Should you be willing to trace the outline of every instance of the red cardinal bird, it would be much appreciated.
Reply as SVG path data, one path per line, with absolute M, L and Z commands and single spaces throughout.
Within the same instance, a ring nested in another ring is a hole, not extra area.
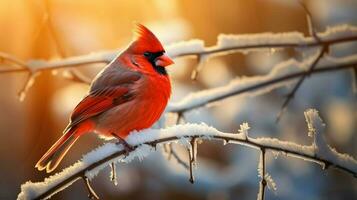
M 63 135 L 58 140 L 42 157 L 37 163 L 35 167 L 41 171 L 45 169 L 49 172 L 53 171 L 58 165 L 70 148 L 80 136 L 92 132 L 108 137 L 115 137 L 123 141 L 132 130 L 140 130 L 151 127 L 160 117 L 166 106 L 171 93 L 171 87 L 169 78 L 165 67 L 174 63 L 165 53 L 165 51 L 161 43 L 151 31 L 141 24 L 136 24 L 135 31 L 135 36 L 133 42 L 97 75 L 93 81 L 90 88 L 89 94 L 81 100 L 72 113 L 69 125 L 66 128 Z

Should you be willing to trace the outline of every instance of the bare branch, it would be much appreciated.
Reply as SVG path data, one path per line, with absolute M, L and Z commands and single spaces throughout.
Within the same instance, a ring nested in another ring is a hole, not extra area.
M 26 62 L 16 58 L 12 55 L 0 52 L 0 58 L 4 60 L 4 61 L 8 61 L 21 66 L 25 68 L 21 70 L 22 71 L 27 71 L 31 70 L 32 71 L 51 70 L 56 69 L 69 68 L 82 65 L 101 63 L 108 63 L 112 61 L 117 55 L 118 51 L 114 51 L 110 52 L 99 52 L 86 55 L 70 57 L 58 60 L 52 60 L 48 61 L 42 60 L 30 60 Z M 19 69 L 10 69 L 6 70 L 0 70 L 0 74 L 1 74 L 21 71 Z
M 176 124 L 180 124 L 181 120 L 184 120 L 184 116 L 183 112 L 177 112 Z
M 301 76 L 297 83 L 289 94 L 287 95 L 285 100 L 282 106 L 278 115 L 277 114 L 276 122 L 279 122 L 289 103 L 294 97 L 297 91 L 300 87 L 303 82 L 307 76 L 309 76 L 311 73 L 316 67 L 319 61 L 326 52 L 327 48 L 323 47 L 319 52 L 306 73 Z
M 99 199 L 98 195 L 97 195 L 92 187 L 91 187 L 89 179 L 87 177 L 83 176 L 82 179 L 84 180 L 87 190 L 89 194 L 88 193 L 88 198 L 91 199 L 99 200 Z
M 262 147 L 261 151 L 259 163 L 260 166 L 258 166 L 258 171 L 261 170 L 260 175 L 261 179 L 259 189 L 258 198 L 256 199 L 260 200 L 264 200 L 265 198 L 265 190 L 267 183 L 266 178 L 265 180 L 266 174 L 266 160 L 265 149 L 263 148 Z
M 194 183 L 193 168 L 196 164 L 197 145 L 196 141 L 196 137 L 192 137 L 190 141 L 190 148 L 188 148 L 189 158 L 189 170 L 190 176 L 189 180 L 192 184 Z
M 26 63 L 23 61 L 19 59 L 12 55 L 2 52 L 0 52 L 0 57 L 2 61 L 6 61 L 12 64 L 22 67 L 22 69 L 26 69 L 27 67 Z M 15 71 L 16 73 L 16 69 L 14 69 Z M 1 70 L 0 72 L 2 72 Z
M 198 63 L 196 67 L 192 72 L 191 75 L 191 79 L 194 81 L 196 81 L 199 73 L 202 69 L 206 63 L 207 62 L 208 56 L 206 56 L 210 54 L 197 54 L 197 63 Z
M 53 25 L 51 12 L 49 2 L 49 0 L 44 0 L 43 2 L 44 4 L 45 20 L 46 18 L 45 22 L 54 41 L 54 43 L 56 47 L 58 53 L 61 57 L 65 57 L 65 51 L 59 39 L 57 31 L 55 30 L 55 26 Z
M 113 161 L 111 164 L 111 173 L 110 177 L 111 181 L 115 184 L 113 185 L 117 185 L 118 184 L 117 179 L 116 169 L 116 165 Z
M 190 166 L 182 159 L 180 157 L 177 153 L 172 144 L 173 143 L 168 143 L 170 144 L 164 144 L 164 149 L 167 154 L 168 154 L 168 158 L 166 159 L 170 160 L 173 157 L 177 162 L 179 164 L 185 168 L 186 169 L 190 170 Z M 184 120 L 184 116 L 182 112 L 179 112 L 177 113 L 176 124 L 178 124 L 182 121 L 180 120 Z
M 18 93 L 19 100 L 22 101 L 23 101 L 25 97 L 27 92 L 32 85 L 33 85 L 35 76 L 37 75 L 35 73 L 34 75 L 31 71 L 27 76 L 23 86 L 22 87 Z
M 166 150 L 168 154 L 168 158 L 166 159 L 171 160 L 169 159 L 174 158 L 177 162 L 178 164 L 182 166 L 186 169 L 189 170 L 189 165 L 185 162 L 180 157 L 177 153 L 175 149 L 173 148 L 172 143 L 168 143 L 170 144 L 164 144 L 164 148 L 168 149 Z
M 276 120 L 277 124 L 280 120 L 285 111 L 286 110 L 289 103 L 294 97 L 297 91 L 300 87 L 304 80 L 305 80 L 306 76 L 311 74 L 311 71 L 313 71 L 319 61 L 326 52 L 327 54 L 328 49 L 328 45 L 323 45 L 319 53 L 314 61 L 311 65 L 308 71 L 309 73 L 305 75 L 302 76 L 294 87 L 292 91 L 287 95 L 285 100 L 278 114 Z M 315 27 L 312 20 L 312 16 L 310 12 L 302 0 L 299 0 L 300 5 L 302 6 L 306 14 L 308 26 L 308 28 L 310 35 L 314 38 L 316 42 L 321 42 L 321 40 L 317 34 Z
M 318 38 L 317 32 L 312 19 L 312 15 L 311 13 L 304 2 L 302 1 L 304 0 L 299 0 L 299 3 L 300 5 L 304 10 L 306 14 L 307 23 L 309 32 L 310 35 L 314 37 L 316 41 L 320 41 L 319 36 Z
M 188 151 L 189 163 L 189 181 L 192 185 L 194 183 L 193 170 L 193 158 L 192 153 L 193 155 L 193 149 L 189 148 L 186 150 Z

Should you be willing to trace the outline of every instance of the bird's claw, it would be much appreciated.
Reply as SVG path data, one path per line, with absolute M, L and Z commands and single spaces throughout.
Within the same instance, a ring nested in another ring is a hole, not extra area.
M 113 136 L 118 139 L 118 142 L 115 144 L 122 145 L 123 145 L 125 153 L 125 156 L 128 156 L 130 152 L 134 150 L 134 148 L 124 140 L 124 139 L 117 135 L 113 133 L 112 134 Z

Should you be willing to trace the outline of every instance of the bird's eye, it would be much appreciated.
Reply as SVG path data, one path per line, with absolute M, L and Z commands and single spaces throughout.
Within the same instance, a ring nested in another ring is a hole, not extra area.
M 146 57 L 150 57 L 151 53 L 149 52 L 144 52 L 144 56 Z

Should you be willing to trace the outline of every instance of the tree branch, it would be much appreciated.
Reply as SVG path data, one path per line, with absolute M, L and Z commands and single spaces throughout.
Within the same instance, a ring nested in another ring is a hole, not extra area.
M 289 33 L 269 33 L 253 34 L 249 36 L 241 35 L 236 35 L 238 38 L 248 40 L 253 38 L 257 41 L 251 41 L 243 43 L 236 43 L 232 45 L 225 45 L 221 44 L 225 37 L 225 35 L 220 35 L 217 45 L 209 47 L 204 47 L 203 41 L 198 40 L 178 43 L 167 47 L 167 51 L 170 56 L 174 58 L 189 56 L 197 56 L 217 54 L 223 53 L 228 54 L 244 50 L 255 51 L 259 49 L 280 48 L 301 48 L 321 46 L 326 46 L 353 41 L 357 41 L 357 27 L 344 25 L 342 26 L 336 26 L 329 29 L 324 32 L 318 34 L 322 41 L 317 41 L 310 37 L 305 37 L 300 33 L 293 32 Z M 38 70 L 47 70 L 72 67 L 82 65 L 98 63 L 109 63 L 119 54 L 119 49 L 114 51 L 100 52 L 84 55 L 71 57 L 59 60 L 43 61 L 45 60 L 30 60 L 26 62 L 19 59 L 12 55 L 0 52 L 0 58 L 29 69 L 33 71 Z M 18 69 L 11 69 L 9 70 L 1 70 L 0 73 L 18 72 Z M 274 37 L 273 42 L 269 41 L 270 37 Z M 187 48 L 192 46 L 196 48 Z M 239 36 L 246 37 L 246 39 L 241 37 Z M 261 40 L 267 40 L 264 42 Z
M 186 124 L 159 130 L 146 130 L 139 132 L 130 134 L 126 140 L 133 148 L 127 157 L 123 158 L 126 152 L 123 147 L 112 143 L 108 143 L 97 149 L 85 155 L 83 159 L 70 167 L 40 183 L 36 183 L 28 182 L 21 186 L 21 192 L 17 199 L 45 199 L 62 190 L 70 185 L 83 176 L 93 178 L 100 170 L 114 162 L 128 162 L 137 157 L 142 158 L 154 150 L 152 146 L 178 141 L 183 144 L 193 138 L 200 139 L 209 139 L 222 140 L 231 143 L 243 145 L 256 150 L 272 151 L 281 152 L 285 155 L 317 163 L 323 166 L 330 166 L 355 176 L 357 175 L 357 161 L 352 157 L 346 154 L 342 154 L 338 153 L 327 145 L 331 152 L 323 153 L 327 149 L 318 149 L 315 147 L 321 147 L 322 140 L 320 139 L 322 136 L 315 136 L 314 143 L 308 146 L 301 145 L 291 142 L 279 140 L 275 138 L 250 138 L 246 132 L 249 128 L 247 125 L 243 126 L 244 130 L 239 133 L 225 133 L 203 124 Z M 308 113 L 306 117 L 309 124 L 309 130 L 315 130 L 313 126 L 322 126 L 316 123 L 315 117 Z M 315 134 L 321 134 L 317 130 Z
M 301 48 L 321 46 L 327 49 L 330 45 L 357 40 L 357 27 L 346 25 L 341 26 L 336 26 L 328 29 L 324 32 L 317 34 L 312 37 L 305 37 L 300 33 L 293 32 L 287 33 L 266 33 L 247 35 L 219 35 L 217 45 L 209 47 L 204 47 L 204 42 L 199 40 L 179 43 L 168 47 L 168 54 L 175 58 L 187 56 L 197 56 L 199 62 L 198 66 L 193 73 L 193 78 L 196 78 L 198 71 L 202 68 L 204 63 L 212 56 L 216 56 L 239 52 L 255 51 L 263 49 L 276 48 Z M 0 53 L 0 58 L 4 61 L 8 61 L 12 66 L 16 68 L 0 70 L 0 74 L 19 72 L 30 72 L 30 75 L 20 92 L 20 100 L 24 99 L 26 92 L 31 85 L 35 78 L 41 71 L 66 68 L 88 64 L 101 63 L 109 63 L 116 57 L 119 51 L 109 51 L 96 53 L 80 56 L 71 57 L 59 60 L 46 61 L 42 60 L 30 60 L 26 62 L 6 53 Z M 91 79 L 81 74 L 69 70 L 70 79 L 88 84 Z M 22 68 L 17 68 L 18 66 Z
M 234 96 L 242 94 L 252 94 L 250 95 L 264 94 L 271 91 L 271 90 L 286 86 L 286 84 L 297 78 L 312 74 L 316 74 L 357 68 L 357 56 L 353 56 L 348 59 L 339 60 L 334 58 L 335 62 L 328 63 L 324 61 L 311 71 L 307 71 L 303 70 L 306 63 L 302 63 L 291 60 L 281 63 L 272 69 L 274 69 L 271 73 L 264 76 L 254 77 L 242 79 L 238 79 L 225 86 L 204 90 L 188 95 L 180 101 L 170 103 L 165 112 L 170 112 L 183 113 L 206 105 L 215 102 Z

